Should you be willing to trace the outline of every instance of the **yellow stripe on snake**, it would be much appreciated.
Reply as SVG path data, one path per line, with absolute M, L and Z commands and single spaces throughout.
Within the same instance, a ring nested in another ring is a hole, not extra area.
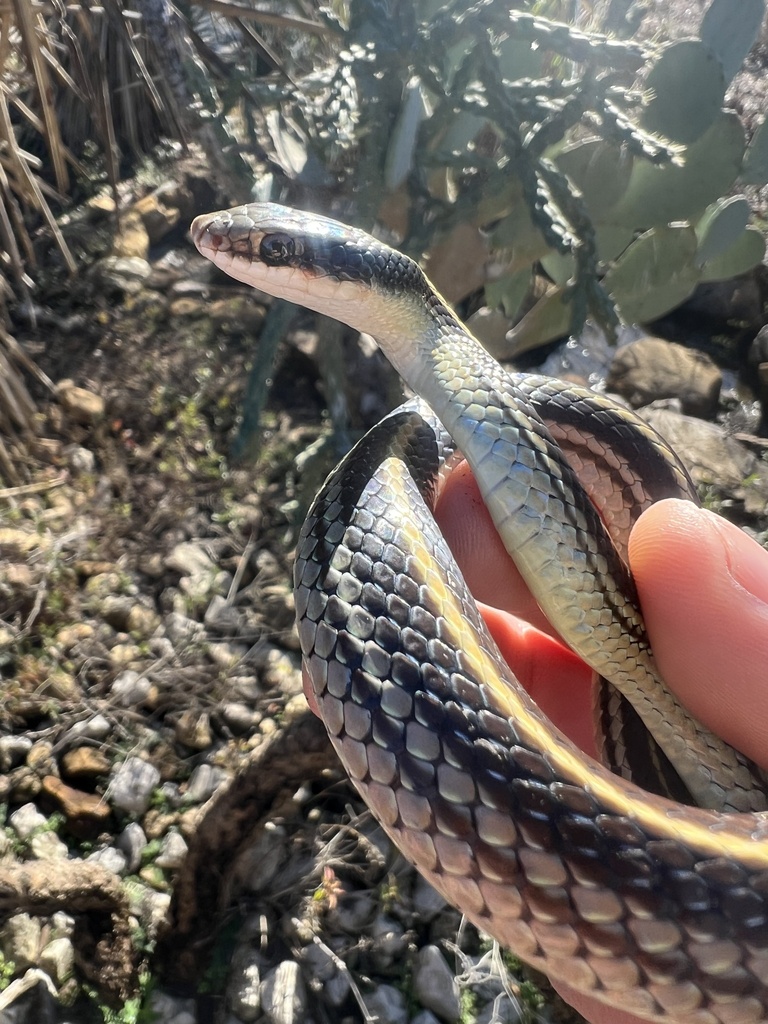
M 191 232 L 202 254 L 241 282 L 339 319 L 373 337 L 419 398 L 389 415 L 354 448 L 325 482 L 300 533 L 295 568 L 296 611 L 303 655 L 324 724 L 352 782 L 400 850 L 442 894 L 480 928 L 558 981 L 648 1020 L 700 1024 L 768 1022 L 768 818 L 761 770 L 696 722 L 668 691 L 656 668 L 625 557 L 627 534 L 643 509 L 662 496 L 694 497 L 688 476 L 669 446 L 636 416 L 601 395 L 544 377 L 507 374 L 469 334 L 414 261 L 359 230 L 273 204 L 253 204 L 197 218 Z M 602 696 L 602 716 L 617 714 L 602 750 L 609 760 L 642 732 L 640 751 L 609 770 L 586 757 L 544 718 L 501 657 L 432 517 L 431 507 L 458 448 L 471 467 L 499 533 L 540 606 L 564 641 L 609 684 Z M 693 808 L 647 792 L 624 777 L 640 771 L 645 784 L 650 763 L 660 768 L 659 790 L 700 806 Z

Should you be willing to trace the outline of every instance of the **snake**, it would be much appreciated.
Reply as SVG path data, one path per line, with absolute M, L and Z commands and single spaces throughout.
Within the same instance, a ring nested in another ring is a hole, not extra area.
M 637 415 L 604 394 L 555 378 L 508 372 L 485 351 L 411 258 L 360 229 L 273 203 L 253 203 L 197 217 L 190 231 L 198 251 L 237 281 L 333 318 L 373 337 L 415 396 L 371 429 L 330 474 L 307 514 L 295 549 L 294 590 L 299 640 L 316 706 L 348 776 L 395 846 L 444 897 L 485 933 L 558 982 L 645 1020 L 699 1024 L 747 1024 L 768 1020 L 768 818 L 762 771 L 698 723 L 667 689 L 655 663 L 626 556 L 626 537 L 643 509 L 663 496 L 697 499 L 689 475 L 669 445 Z M 432 514 L 446 477 L 463 457 L 469 464 L 502 540 L 554 630 L 600 677 L 597 719 L 605 726 L 601 764 L 575 747 L 538 709 L 499 652 Z

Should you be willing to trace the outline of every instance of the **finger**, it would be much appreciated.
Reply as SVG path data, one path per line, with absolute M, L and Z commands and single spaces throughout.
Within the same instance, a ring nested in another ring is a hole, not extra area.
M 662 675 L 688 709 L 714 732 L 761 765 L 768 768 L 768 682 L 765 671 L 768 660 L 768 553 L 739 529 L 718 516 L 691 503 L 669 499 L 655 504 L 642 515 L 630 537 L 630 557 L 651 642 Z

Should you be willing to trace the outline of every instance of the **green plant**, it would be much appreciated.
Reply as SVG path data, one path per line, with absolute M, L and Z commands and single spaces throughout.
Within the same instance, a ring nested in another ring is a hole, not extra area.
M 581 328 L 589 315 L 612 331 L 620 318 L 629 322 L 655 318 L 686 299 L 698 283 L 740 274 L 762 260 L 763 236 L 747 224 L 749 209 L 743 198 L 728 196 L 735 182 L 760 183 L 768 179 L 768 132 L 763 125 L 748 147 L 737 115 L 723 110 L 724 92 L 758 32 L 765 0 L 745 0 L 734 20 L 731 0 L 712 0 L 701 27 L 701 38 L 663 46 L 636 38 L 637 11 L 621 0 L 593 6 L 604 20 L 585 31 L 556 21 L 571 4 L 499 0 L 399 3 L 362 0 L 318 9 L 311 37 L 290 52 L 280 29 L 272 40 L 289 73 L 281 83 L 261 78 L 242 85 L 263 115 L 261 141 L 272 172 L 257 184 L 258 197 L 301 202 L 306 191 L 323 192 L 334 212 L 362 227 L 388 230 L 401 248 L 426 261 L 429 275 L 453 303 L 484 286 L 486 301 L 515 316 L 529 292 L 536 267 L 542 267 L 552 283 L 512 333 L 518 351 Z M 260 342 L 246 398 L 239 448 L 246 449 L 261 412 L 276 347 L 293 314 L 275 303 Z M 326 360 L 327 393 L 339 397 L 343 369 Z M 344 421 L 343 398 L 329 403 L 335 422 Z M 483 248 L 479 231 L 489 228 L 492 259 Z

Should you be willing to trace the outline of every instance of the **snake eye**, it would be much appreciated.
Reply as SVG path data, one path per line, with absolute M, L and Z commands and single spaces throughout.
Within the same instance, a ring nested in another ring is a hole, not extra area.
M 259 248 L 260 258 L 269 265 L 278 265 L 287 263 L 295 253 L 295 245 L 294 240 L 290 235 L 283 233 L 264 235 Z

